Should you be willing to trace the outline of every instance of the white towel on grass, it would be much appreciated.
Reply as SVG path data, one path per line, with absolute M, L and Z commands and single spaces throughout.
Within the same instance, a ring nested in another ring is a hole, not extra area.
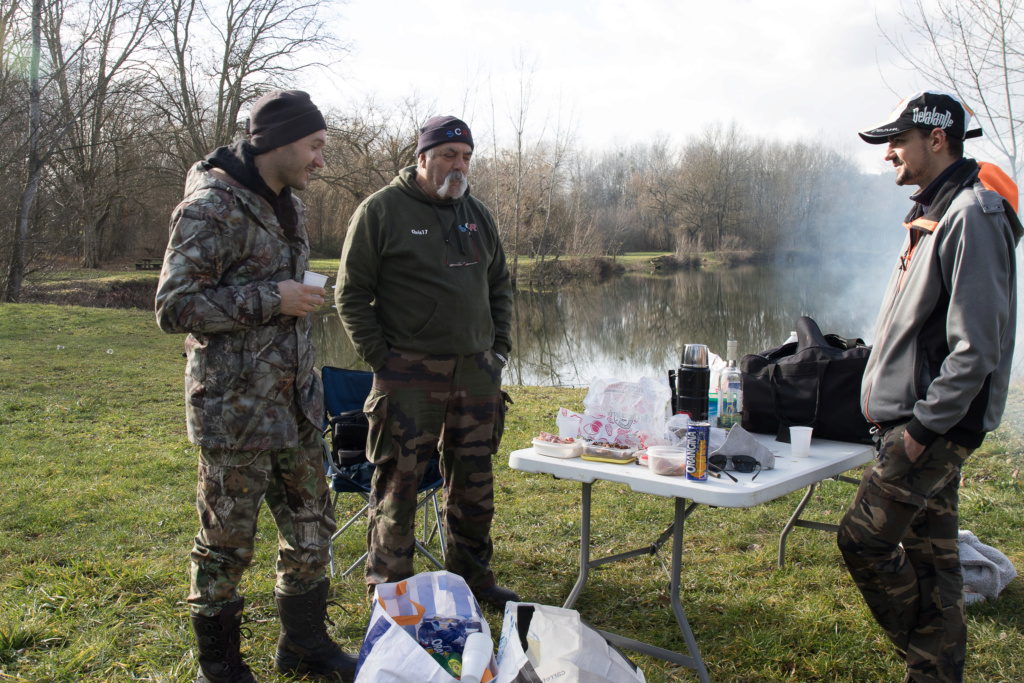
M 1008 558 L 1000 551 L 983 543 L 970 531 L 960 530 L 958 535 L 959 551 L 966 594 L 975 593 L 989 600 L 995 600 L 1008 583 L 1017 576 L 1017 571 Z

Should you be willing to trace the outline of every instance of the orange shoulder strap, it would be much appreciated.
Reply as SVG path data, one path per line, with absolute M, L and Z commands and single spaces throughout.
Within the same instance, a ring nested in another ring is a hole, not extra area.
M 1014 211 L 1018 213 L 1018 189 L 1011 179 L 997 166 L 988 162 L 978 162 L 979 168 L 979 179 L 985 188 L 996 192 L 1009 202 Z

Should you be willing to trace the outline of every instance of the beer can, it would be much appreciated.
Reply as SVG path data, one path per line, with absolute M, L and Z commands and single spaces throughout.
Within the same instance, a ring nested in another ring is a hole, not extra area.
M 708 473 L 707 456 L 710 422 L 691 422 L 687 428 L 685 447 L 686 456 L 685 475 L 686 480 L 695 481 L 707 481 Z

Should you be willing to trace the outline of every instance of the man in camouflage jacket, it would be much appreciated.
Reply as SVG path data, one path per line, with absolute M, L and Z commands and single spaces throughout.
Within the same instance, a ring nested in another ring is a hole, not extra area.
M 327 124 L 307 94 L 299 91 L 274 91 L 255 103 L 250 121 L 251 140 L 218 149 L 189 170 L 184 199 L 172 215 L 169 240 L 156 296 L 157 322 L 165 332 L 186 333 L 186 410 L 188 437 L 199 449 L 197 504 L 201 525 L 191 556 L 191 588 L 188 600 L 199 650 L 197 683 L 256 681 L 239 652 L 242 600 L 236 585 L 253 558 L 258 510 L 265 499 L 278 526 L 279 546 L 275 595 L 282 626 L 275 662 L 283 673 L 311 673 L 350 681 L 355 662 L 330 639 L 325 626 L 330 540 L 336 526 L 325 476 L 320 427 L 324 411 L 322 383 L 316 371 L 310 314 L 327 294 L 322 288 L 300 284 L 308 265 L 309 249 L 302 202 L 290 190 L 304 189 L 311 173 L 322 167 Z

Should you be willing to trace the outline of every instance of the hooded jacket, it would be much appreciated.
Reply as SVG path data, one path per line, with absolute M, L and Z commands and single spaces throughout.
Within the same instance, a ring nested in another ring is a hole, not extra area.
M 940 185 L 927 209 L 917 203 L 903 223 L 908 232 L 898 264 L 894 267 L 875 327 L 875 340 L 862 382 L 861 401 L 865 418 L 882 427 L 908 422 L 908 430 L 917 442 L 927 445 L 940 435 L 967 448 L 979 447 L 986 433 L 998 427 L 1007 397 L 1016 325 L 1016 245 L 1024 232 L 1013 208 L 1017 200 L 1017 186 L 997 167 L 967 159 Z M 1009 196 L 1003 197 L 991 187 L 998 187 Z
M 311 317 L 280 316 L 281 297 L 276 283 L 289 279 L 301 282 L 308 265 L 309 248 L 304 225 L 304 204 L 293 196 L 295 222 L 293 236 L 289 239 L 269 202 L 208 160 L 196 163 L 188 172 L 184 199 L 172 213 L 169 239 L 156 295 L 156 317 L 160 328 L 169 333 L 188 333 L 185 343 L 187 359 L 185 385 L 188 435 L 193 444 L 210 448 L 240 450 L 266 450 L 298 447 L 299 422 L 304 419 L 319 427 L 324 413 L 322 382 L 316 372 Z
M 339 314 L 359 356 L 376 371 L 384 365 L 389 348 L 432 354 L 470 354 L 490 349 L 506 356 L 510 349 L 512 291 L 508 267 L 494 220 L 486 207 L 467 190 L 459 200 L 434 200 L 416 185 L 416 166 L 404 168 L 390 184 L 364 200 L 351 218 L 338 271 L 336 299 Z

